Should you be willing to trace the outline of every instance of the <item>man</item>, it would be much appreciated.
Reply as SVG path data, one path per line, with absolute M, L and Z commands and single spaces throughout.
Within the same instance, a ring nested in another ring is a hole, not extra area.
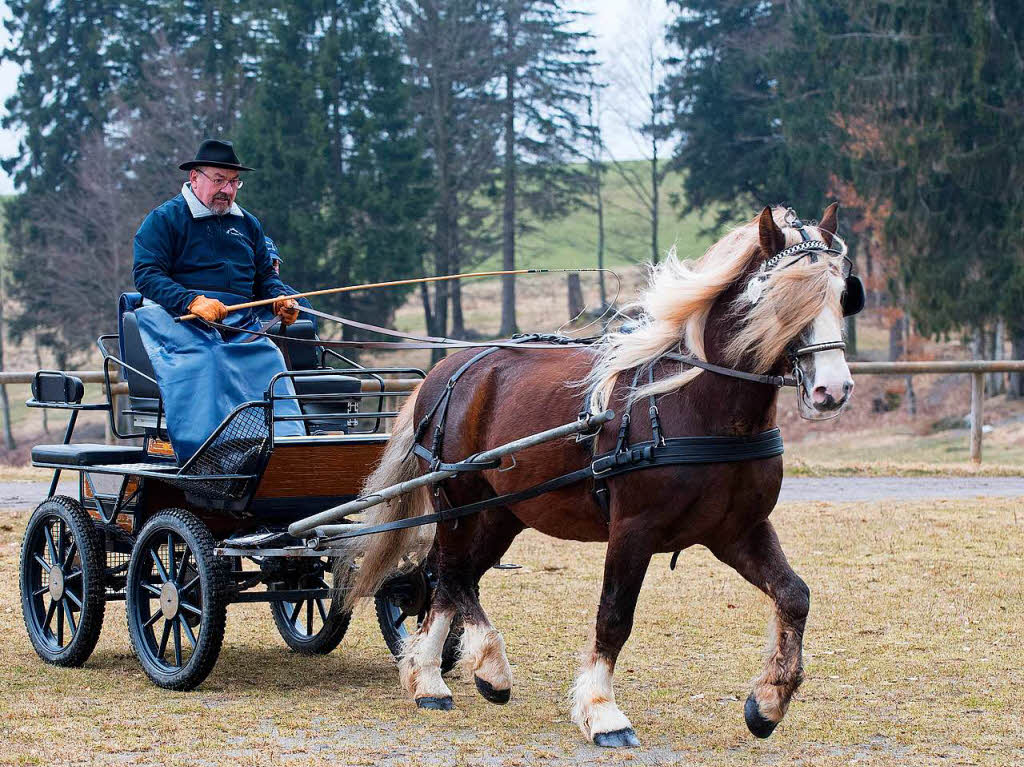
M 243 183 L 240 173 L 253 170 L 240 163 L 229 141 L 207 140 L 202 143 L 194 160 L 180 164 L 179 168 L 189 172 L 189 181 L 183 184 L 180 194 L 158 207 L 148 215 L 135 237 L 133 272 L 136 286 L 142 296 L 160 305 L 174 315 L 194 314 L 208 321 L 222 321 L 227 315 L 223 293 L 239 302 L 288 295 L 289 291 L 276 275 L 266 245 L 266 239 L 260 221 L 236 204 L 235 198 Z M 273 313 L 288 325 L 298 317 L 298 307 L 292 298 L 273 303 Z
M 134 280 L 144 300 L 134 311 L 139 331 L 159 383 L 168 430 L 176 456 L 183 466 L 230 413 L 245 402 L 264 402 L 264 393 L 274 376 L 285 371 L 284 358 L 269 340 L 243 332 L 219 331 L 199 321 L 175 323 L 174 317 L 191 313 L 209 322 L 221 322 L 239 331 L 258 330 L 259 322 L 254 311 L 227 312 L 228 305 L 291 294 L 274 270 L 260 222 L 234 202 L 242 182 L 241 173 L 254 170 L 241 164 L 230 142 L 210 139 L 201 144 L 195 158 L 178 166 L 190 174 L 179 194 L 149 213 L 134 238 Z M 276 419 L 273 430 L 278 437 L 305 433 L 289 379 L 278 379 L 274 394 L 286 396 L 274 402 L 274 413 L 289 420 Z M 299 308 L 293 299 L 274 300 L 272 312 L 288 325 L 297 318 Z

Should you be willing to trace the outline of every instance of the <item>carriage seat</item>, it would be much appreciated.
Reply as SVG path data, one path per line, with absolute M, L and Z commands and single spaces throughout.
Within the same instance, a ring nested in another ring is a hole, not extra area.
M 142 462 L 145 458 L 145 452 L 142 448 L 124 445 L 84 444 L 64 444 L 36 445 L 31 452 L 32 463 L 55 464 L 65 466 L 85 466 L 118 464 Z
M 300 395 L 339 395 L 335 398 L 299 400 L 300 409 L 304 415 L 324 415 L 324 419 L 311 419 L 306 422 L 308 433 L 339 431 L 347 431 L 347 419 L 329 416 L 353 411 L 358 403 L 358 398 L 343 396 L 357 394 L 361 391 L 361 380 L 355 377 L 330 373 L 322 365 L 322 347 L 307 343 L 290 343 L 275 340 L 281 350 L 290 371 L 307 371 L 322 370 L 326 372 L 313 376 L 297 376 L 292 379 L 296 393 Z M 318 340 L 312 322 L 301 319 L 275 332 L 280 335 L 305 340 Z
M 160 391 L 156 383 L 143 376 L 148 376 L 155 380 L 156 375 L 142 341 L 134 311 L 127 311 L 122 314 L 121 335 L 124 362 L 139 371 L 142 375 L 126 368 L 122 372 L 129 389 L 129 406 L 132 411 L 157 414 L 159 410 Z

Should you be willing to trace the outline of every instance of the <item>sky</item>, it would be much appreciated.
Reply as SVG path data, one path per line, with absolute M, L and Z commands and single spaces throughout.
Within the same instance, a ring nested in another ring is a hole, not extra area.
M 662 21 L 668 18 L 669 13 L 664 0 L 576 0 L 571 4 L 577 9 L 592 13 L 586 24 L 595 36 L 594 46 L 603 65 L 600 77 L 609 84 L 603 97 L 605 107 L 602 117 L 603 136 L 610 154 L 617 160 L 634 159 L 642 156 L 634 137 L 624 125 L 623 113 L 626 106 L 636 101 L 635 95 L 620 83 L 619 66 L 625 57 L 624 47 L 628 50 L 629 41 L 636 36 L 638 28 L 637 8 L 645 2 L 650 2 L 652 20 Z M 4 59 L 0 61 L 0 115 L 7 115 L 4 103 L 16 90 L 19 68 L 11 61 Z M 19 136 L 17 132 L 0 129 L 0 157 L 8 157 L 16 152 Z M 0 169 L 0 194 L 9 194 L 14 191 L 11 179 Z M 6 29 L 0 24 L 0 49 L 7 46 L 9 39 Z M 5 21 L 11 16 L 6 2 L 0 2 L 0 14 Z

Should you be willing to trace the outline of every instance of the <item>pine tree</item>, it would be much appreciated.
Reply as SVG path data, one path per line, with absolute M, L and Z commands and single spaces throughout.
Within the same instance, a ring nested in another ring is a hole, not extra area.
M 587 172 L 571 166 L 569 161 L 580 157 L 578 148 L 587 137 L 582 118 L 594 68 L 593 51 L 587 47 L 590 34 L 576 29 L 582 14 L 569 10 L 564 0 L 496 0 L 501 13 L 497 34 L 502 42 L 499 49 L 504 69 L 501 86 L 503 133 L 502 143 L 503 247 L 502 269 L 515 270 L 515 239 L 520 228 L 517 215 L 524 207 L 542 218 L 560 215 L 579 200 L 579 191 L 586 188 L 586 180 L 579 177 Z M 501 335 L 510 335 L 516 331 L 514 276 L 503 277 Z

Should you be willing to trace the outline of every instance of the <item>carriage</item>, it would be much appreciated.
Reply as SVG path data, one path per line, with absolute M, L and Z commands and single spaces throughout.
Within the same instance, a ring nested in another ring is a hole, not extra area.
M 100 338 L 108 381 L 106 403 L 83 405 L 81 382 L 57 370 L 37 374 L 30 405 L 71 410 L 64 445 L 36 447 L 33 464 L 55 470 L 50 494 L 29 521 L 22 553 L 22 598 L 30 638 L 43 660 L 64 665 L 82 664 L 95 645 L 106 600 L 125 599 L 133 648 L 148 676 L 160 686 L 185 690 L 201 682 L 213 665 L 223 637 L 227 603 L 267 600 L 286 643 L 298 652 L 328 652 L 342 640 L 355 598 L 374 596 L 382 632 L 399 661 L 401 685 L 420 708 L 452 709 L 453 697 L 441 674 L 459 658 L 485 700 L 502 705 L 511 697 L 512 675 L 503 640 L 480 605 L 479 581 L 527 526 L 560 539 L 608 543 L 597 623 L 572 690 L 572 721 L 599 746 L 636 746 L 636 733 L 615 701 L 612 679 L 617 656 L 630 633 L 637 597 L 652 557 L 701 544 L 771 597 L 776 615 L 767 657 L 743 708 L 747 726 L 756 737 L 768 737 L 782 719 L 803 678 L 802 643 L 810 590 L 788 563 L 769 518 L 781 487 L 783 446 L 774 411 L 781 388 L 793 387 L 800 416 L 819 421 L 839 416 L 853 392 L 841 323 L 864 307 L 864 289 L 837 231 L 837 203 L 815 224 L 804 224 L 791 209 L 770 208 L 717 242 L 692 269 L 671 256 L 653 269 L 637 326 L 610 332 L 594 346 L 569 338 L 535 335 L 478 344 L 409 335 L 319 313 L 333 320 L 420 343 L 373 342 L 373 347 L 461 349 L 429 371 L 356 367 L 301 325 L 275 342 L 300 346 L 262 398 L 236 407 L 190 459 L 178 466 L 161 424 L 162 403 L 127 311 L 121 313 L 119 335 Z M 71 444 L 76 415 L 83 409 L 107 410 L 117 436 L 142 438 L 142 447 Z M 129 384 L 129 414 L 139 432 L 117 433 L 108 372 L 118 366 Z M 79 499 L 54 496 L 64 469 L 79 472 Z M 300 437 L 276 438 L 274 422 L 292 417 L 306 425 Z M 275 415 L 274 403 L 286 397 L 299 402 L 298 415 Z M 386 398 L 410 396 L 403 407 L 384 408 Z M 295 394 L 280 394 L 274 384 L 291 380 Z M 373 508 L 357 523 L 349 516 Z M 430 536 L 413 531 L 434 524 Z
M 388 439 L 387 426 L 399 404 L 425 375 L 414 368 L 367 368 L 318 343 L 311 321 L 301 319 L 289 328 L 283 345 L 289 370 L 274 376 L 263 400 L 244 403 L 229 414 L 194 455 L 179 465 L 165 428 L 162 398 L 132 310 L 119 306 L 118 333 L 99 337 L 106 382 L 104 402 L 84 403 L 83 381 L 64 372 L 44 370 L 35 375 L 29 407 L 69 411 L 63 443 L 34 447 L 32 465 L 54 471 L 48 494 L 30 518 L 21 550 L 21 595 L 26 627 L 34 649 L 44 661 L 63 666 L 82 666 L 96 646 L 108 601 L 125 601 L 131 645 L 145 673 L 158 686 L 180 690 L 195 688 L 213 668 L 223 640 L 227 605 L 242 602 L 267 602 L 283 642 L 298 653 L 321 654 L 333 651 L 344 638 L 350 617 L 336 599 L 331 547 L 312 548 L 287 533 L 286 526 L 314 511 L 355 497 L 369 468 L 377 461 Z M 377 597 L 377 612 L 387 645 L 397 653 L 412 621 L 426 613 L 433 576 L 425 566 L 390 581 Z M 105 411 L 116 445 L 73 442 L 78 415 L 84 411 Z M 305 436 L 274 437 L 274 420 L 285 417 L 301 419 Z M 77 498 L 56 494 L 61 473 L 77 474 Z M 301 416 L 277 416 L 273 406 L 283 398 L 297 399 Z M 112 395 L 118 372 L 128 394 Z M 294 394 L 282 393 L 282 379 L 290 380 Z

